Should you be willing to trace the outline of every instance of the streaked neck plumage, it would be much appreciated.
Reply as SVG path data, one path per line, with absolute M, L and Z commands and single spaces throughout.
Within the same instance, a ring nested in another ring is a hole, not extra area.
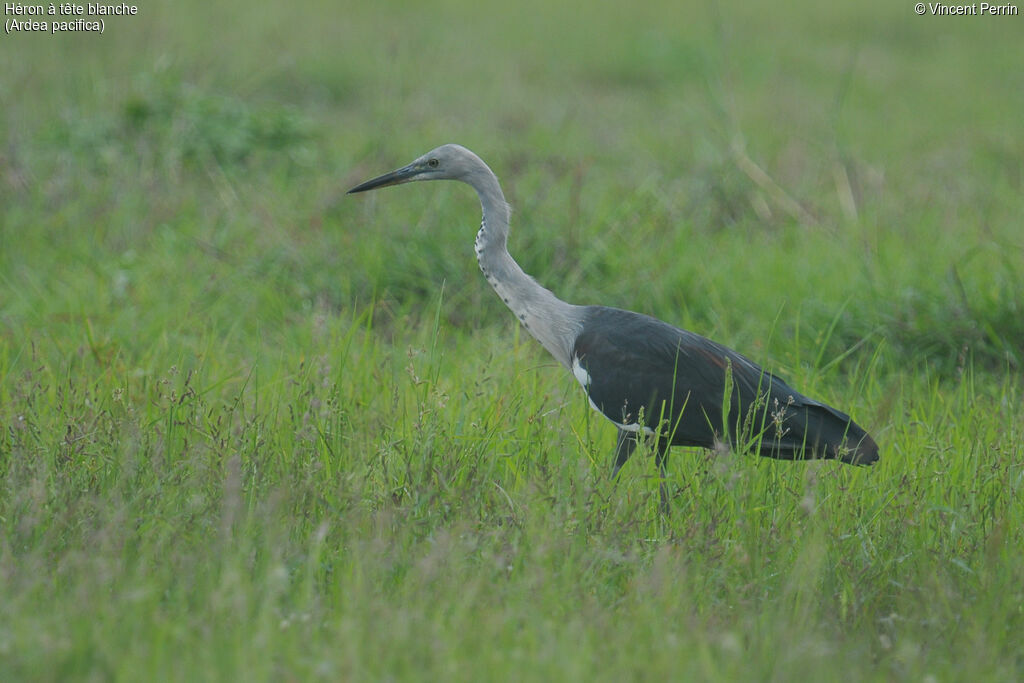
M 572 345 L 580 330 L 580 307 L 565 303 L 525 273 L 509 253 L 507 247 L 510 211 L 496 176 L 478 157 L 480 168 L 474 170 L 467 180 L 478 193 L 483 214 L 481 226 L 476 238 L 475 249 L 480 269 L 496 292 L 532 336 L 537 339 L 565 368 L 571 368 Z

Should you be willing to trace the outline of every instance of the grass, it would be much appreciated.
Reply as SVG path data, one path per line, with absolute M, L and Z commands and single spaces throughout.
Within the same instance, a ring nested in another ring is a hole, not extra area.
M 1024 625 L 1022 392 L 1024 243 L 1020 236 L 1024 86 L 1016 18 L 922 17 L 891 3 L 831 6 L 525 5 L 493 7 L 450 0 L 430 5 L 312 3 L 288 10 L 227 3 L 140 7 L 138 17 L 110 18 L 103 36 L 4 35 L 0 63 L 0 553 L 0 677 L 6 680 L 129 679 L 794 679 L 1020 679 L 1024 668 L 1016 637 Z M 850 412 L 882 445 L 882 461 L 870 470 L 675 449 L 670 462 L 672 513 L 660 517 L 654 464 L 639 452 L 615 483 L 608 479 L 615 430 L 597 418 L 572 382 L 514 322 L 477 272 L 471 245 L 479 216 L 468 189 L 431 183 L 346 199 L 344 189 L 449 140 L 475 148 L 497 172 L 515 209 L 511 249 L 528 271 L 569 301 L 605 303 L 648 312 L 736 347 L 812 394 Z

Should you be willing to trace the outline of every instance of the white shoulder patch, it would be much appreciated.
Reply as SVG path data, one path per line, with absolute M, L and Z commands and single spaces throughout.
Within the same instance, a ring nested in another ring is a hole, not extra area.
M 582 367 L 578 357 L 574 355 L 572 359 L 572 364 L 571 368 L 574 376 L 585 390 L 589 387 L 591 380 L 590 376 L 586 369 Z

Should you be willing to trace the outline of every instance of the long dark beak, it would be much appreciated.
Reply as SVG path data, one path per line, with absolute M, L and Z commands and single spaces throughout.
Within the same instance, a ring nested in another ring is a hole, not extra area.
M 357 193 L 383 187 L 405 183 L 415 179 L 418 169 L 412 165 L 409 165 L 372 179 L 358 185 L 347 191 L 347 194 Z

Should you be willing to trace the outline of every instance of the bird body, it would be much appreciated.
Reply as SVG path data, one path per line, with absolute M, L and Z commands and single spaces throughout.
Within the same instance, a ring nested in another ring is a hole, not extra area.
M 859 445 L 868 446 L 868 435 L 845 414 L 805 396 L 737 352 L 704 337 L 641 314 L 600 306 L 585 307 L 582 330 L 573 343 L 573 372 L 584 387 L 593 407 L 623 430 L 656 432 L 673 445 L 713 448 L 727 441 L 738 446 L 746 442 L 762 455 L 775 458 L 830 457 L 850 463 L 862 462 L 868 454 Z
M 510 211 L 496 176 L 480 158 L 464 147 L 449 144 L 439 147 L 406 166 L 352 188 L 349 194 L 416 180 L 453 179 L 472 185 L 479 197 L 483 215 L 475 246 L 479 267 L 491 285 L 529 333 L 562 365 L 569 369 L 587 393 L 591 406 L 620 428 L 614 467 L 617 472 L 635 449 L 640 433 L 655 436 L 657 459 L 663 474 L 668 448 L 674 445 L 712 448 L 724 443 L 777 459 L 835 458 L 850 464 L 870 464 L 878 460 L 878 448 L 873 439 L 846 414 L 803 395 L 740 354 L 716 342 L 643 314 L 608 307 L 575 305 L 564 302 L 525 273 L 508 252 L 507 241 Z

